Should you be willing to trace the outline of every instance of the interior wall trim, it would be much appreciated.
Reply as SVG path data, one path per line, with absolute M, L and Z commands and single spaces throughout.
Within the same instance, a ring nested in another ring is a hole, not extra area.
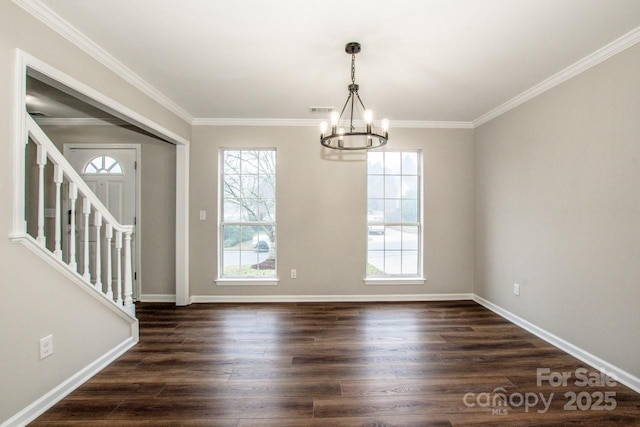
M 640 27 L 638 27 L 573 64 L 536 85 L 472 121 L 472 127 L 476 128 L 534 98 L 568 80 L 582 73 L 626 49 L 631 47 L 640 41 Z
M 474 301 L 520 327 L 535 335 L 554 346 L 573 356 L 596 369 L 609 375 L 613 374 L 616 381 L 621 383 L 634 390 L 635 392 L 640 393 L 640 379 L 632 374 L 606 361 L 571 343 L 520 317 L 489 301 L 479 296 L 474 294 L 473 299 Z
M 1 427 L 14 427 L 25 426 L 34 420 L 95 375 L 135 345 L 138 340 L 130 337 L 125 340 L 78 372 L 73 375 L 3 423 Z
M 450 294 L 389 294 L 367 295 L 285 295 L 243 296 L 209 295 L 195 295 L 191 297 L 191 303 L 266 303 L 270 302 L 274 303 L 289 302 L 397 302 L 420 301 L 440 301 L 473 300 L 473 294 L 467 293 L 452 293 Z
M 132 85 L 173 113 L 189 123 L 194 119 L 189 113 L 169 98 L 147 82 L 118 60 L 49 8 L 37 0 L 12 0 L 16 4 L 82 50 L 101 63 Z

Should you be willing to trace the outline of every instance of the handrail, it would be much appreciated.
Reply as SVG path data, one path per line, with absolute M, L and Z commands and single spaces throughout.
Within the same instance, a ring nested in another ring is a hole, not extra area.
M 83 180 L 67 160 L 27 112 L 26 116 L 27 132 L 37 144 L 45 147 L 46 153 L 54 163 L 62 167 L 64 173 L 71 181 L 75 183 L 79 191 L 90 200 L 92 206 L 96 207 L 101 213 L 106 221 L 112 225 L 116 231 L 120 231 L 124 233 L 134 231 L 134 225 L 123 225 L 119 223 Z
M 134 225 L 123 225 L 118 222 L 34 120 L 25 111 L 25 121 L 27 133 L 25 139 L 25 148 L 31 138 L 37 146 L 36 161 L 38 169 L 37 235 L 34 239 L 42 248 L 106 298 L 133 316 L 135 312 L 132 295 L 133 274 L 132 269 L 132 235 L 134 231 Z M 45 168 L 49 160 L 53 165 L 53 183 L 55 187 L 54 242 L 53 250 L 47 249 L 45 219 Z M 64 255 L 62 240 L 61 187 L 66 177 L 69 184 L 67 197 L 70 207 L 68 247 L 66 251 L 67 260 L 63 261 Z M 79 241 L 83 243 L 82 252 L 76 250 L 76 222 L 83 224 L 83 233 Z M 102 247 L 105 247 L 106 263 L 102 257 Z M 77 264 L 77 255 L 83 261 L 81 266 Z M 25 201 L 28 194 L 25 189 Z M 82 275 L 78 269 L 82 266 Z M 77 200 L 80 193 L 82 200 Z M 95 239 L 92 246 L 91 237 Z M 81 202 L 78 207 L 75 202 Z

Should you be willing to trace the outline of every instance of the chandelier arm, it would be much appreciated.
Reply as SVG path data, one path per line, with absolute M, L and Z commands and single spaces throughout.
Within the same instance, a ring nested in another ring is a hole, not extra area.
M 347 108 L 347 105 L 349 105 L 349 101 L 353 95 L 351 92 L 348 97 L 347 95 L 347 99 L 342 107 L 342 111 L 340 111 L 340 115 L 338 117 L 338 123 L 340 123 L 340 118 L 341 120 L 343 113 L 344 115 L 344 110 L 348 109 Z
M 351 96 L 351 105 L 350 120 L 349 124 L 350 128 L 350 132 L 354 132 L 355 128 L 353 124 L 353 118 L 355 103 L 355 97 L 353 96 Z M 356 91 L 356 96 L 358 96 Z
M 352 94 L 350 93 L 340 113 L 338 120 L 339 121 L 342 117 L 350 100 L 352 96 Z
M 356 92 L 356 95 L 359 102 L 363 109 L 363 110 L 367 110 L 367 109 L 363 103 L 363 102 L 359 96 L 358 92 Z

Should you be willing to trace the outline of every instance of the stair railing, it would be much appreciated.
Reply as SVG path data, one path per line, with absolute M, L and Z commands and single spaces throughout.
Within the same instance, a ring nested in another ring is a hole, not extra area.
M 134 225 L 121 225 L 103 204 L 48 137 L 31 117 L 26 113 L 27 144 L 31 142 L 36 144 L 37 184 L 37 225 L 35 229 L 27 224 L 26 230 L 33 229 L 36 242 L 60 262 L 97 291 L 131 315 L 135 314 L 132 295 L 132 239 Z M 63 217 L 62 210 L 64 197 L 68 208 L 68 239 L 65 245 L 63 241 Z M 46 209 L 45 198 L 50 202 L 53 197 L 55 208 Z M 53 219 L 53 230 L 47 228 L 47 219 Z M 46 170 L 53 166 L 52 181 L 47 181 L 52 175 Z M 29 192 L 25 190 L 25 199 Z M 25 206 L 30 205 L 25 200 Z

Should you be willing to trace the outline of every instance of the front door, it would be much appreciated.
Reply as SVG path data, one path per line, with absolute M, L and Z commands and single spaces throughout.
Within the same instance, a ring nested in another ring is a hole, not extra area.
M 65 157 L 118 222 L 124 225 L 136 225 L 132 238 L 132 255 L 133 286 L 134 300 L 139 298 L 139 290 L 137 268 L 139 266 L 137 220 L 136 210 L 137 202 L 137 166 L 138 148 L 134 146 L 122 147 L 88 145 L 65 144 L 64 149 Z M 78 220 L 77 227 L 78 248 L 84 247 L 84 221 Z M 79 266 L 83 266 L 83 250 L 78 250 L 77 257 Z M 90 245 L 95 244 L 95 232 L 90 229 Z M 95 271 L 95 260 L 90 260 L 91 271 Z M 81 217 L 81 199 L 78 203 L 78 216 Z

